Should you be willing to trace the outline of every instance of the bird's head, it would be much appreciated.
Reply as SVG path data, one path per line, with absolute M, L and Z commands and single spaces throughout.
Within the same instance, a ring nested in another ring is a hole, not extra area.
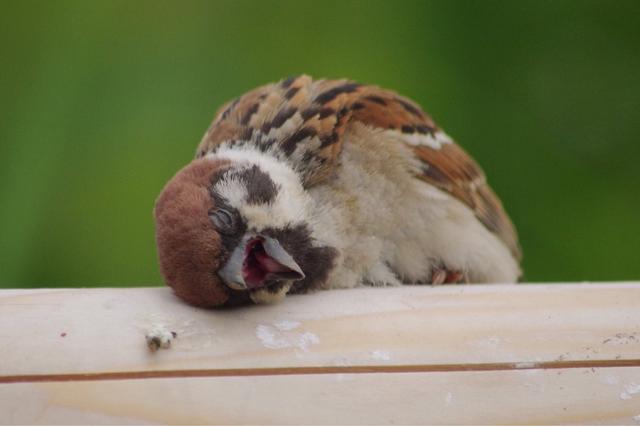
M 155 206 L 156 236 L 161 273 L 178 296 L 195 305 L 208 307 L 246 302 L 252 299 L 256 302 L 266 302 L 283 297 L 294 282 L 305 279 L 305 273 L 300 264 L 313 249 L 310 231 L 301 220 L 308 208 L 306 196 L 294 171 L 264 157 L 257 163 L 232 158 L 206 157 L 195 160 L 177 173 L 167 184 L 158 198 Z

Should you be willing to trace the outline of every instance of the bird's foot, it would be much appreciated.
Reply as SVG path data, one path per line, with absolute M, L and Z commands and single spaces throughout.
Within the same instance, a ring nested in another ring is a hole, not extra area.
M 434 267 L 432 271 L 431 280 L 431 285 L 454 284 L 466 283 L 467 279 L 465 275 L 462 271 L 456 270 L 451 270 L 443 266 Z

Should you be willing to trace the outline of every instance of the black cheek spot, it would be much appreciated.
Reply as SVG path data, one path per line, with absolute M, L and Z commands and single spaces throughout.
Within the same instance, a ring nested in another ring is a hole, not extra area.
M 267 204 L 274 201 L 278 192 L 278 187 L 268 174 L 264 172 L 256 165 L 237 172 L 236 176 L 244 185 L 247 189 L 247 197 L 246 202 L 250 204 Z

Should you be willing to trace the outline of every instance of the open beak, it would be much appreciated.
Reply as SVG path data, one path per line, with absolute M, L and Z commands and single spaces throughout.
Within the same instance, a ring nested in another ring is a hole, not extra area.
M 270 283 L 287 280 L 297 281 L 305 278 L 304 273 L 292 257 L 280 244 L 275 238 L 262 236 L 246 236 L 236 248 L 227 262 L 217 273 L 229 288 L 240 290 L 250 290 L 264 287 Z

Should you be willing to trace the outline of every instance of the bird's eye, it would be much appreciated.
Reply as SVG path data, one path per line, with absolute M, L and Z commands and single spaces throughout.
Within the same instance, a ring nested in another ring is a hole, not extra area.
M 220 208 L 221 209 L 216 209 L 209 212 L 209 216 L 213 224 L 220 232 L 225 233 L 230 233 L 234 231 L 236 222 L 233 213 L 230 212 L 224 209 Z

